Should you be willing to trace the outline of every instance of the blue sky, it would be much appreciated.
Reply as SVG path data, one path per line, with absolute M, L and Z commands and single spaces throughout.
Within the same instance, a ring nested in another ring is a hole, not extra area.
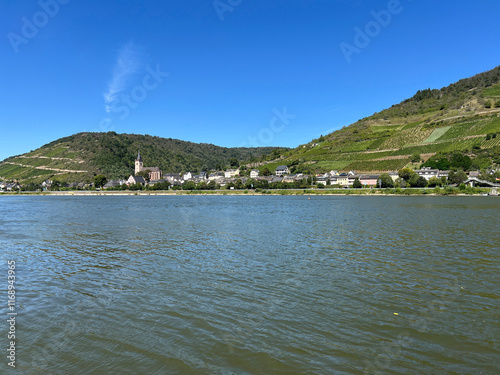
M 349 0 L 215 0 L 145 0 L 141 1 L 107 0 L 51 0 L 31 1 L 1 0 L 0 5 L 0 159 L 30 151 L 58 138 L 84 131 L 115 131 L 119 133 L 147 134 L 226 146 L 281 146 L 294 147 L 372 114 L 410 97 L 420 88 L 440 88 L 458 80 L 500 66 L 500 50 L 498 46 L 500 4 L 499 0 L 469 1 L 394 0 L 386 1 Z

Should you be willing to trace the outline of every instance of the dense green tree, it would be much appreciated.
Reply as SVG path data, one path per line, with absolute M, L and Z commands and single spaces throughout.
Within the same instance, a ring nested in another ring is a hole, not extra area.
M 470 157 L 457 152 L 452 155 L 450 160 L 450 164 L 451 168 L 460 168 L 464 170 L 468 170 L 472 163 L 472 161 Z
M 429 167 L 435 169 L 443 170 L 447 170 L 450 169 L 450 162 L 446 156 L 442 154 L 436 154 L 421 165 L 422 169 L 424 167 Z
M 208 188 L 207 182 L 205 181 L 200 181 L 196 186 L 196 190 L 207 190 Z
M 245 188 L 247 189 L 251 189 L 256 187 L 256 185 L 257 185 L 255 180 L 253 179 L 248 179 L 245 184 Z
M 240 163 L 239 162 L 236 158 L 231 158 L 230 161 L 230 166 L 233 167 L 238 167 Z
M 411 187 L 426 187 L 428 182 L 427 181 L 424 177 L 420 176 L 416 173 L 412 175 L 412 176 L 408 182 Z
M 141 171 L 140 170 L 137 174 L 137 176 L 140 176 L 143 177 L 148 183 L 149 179 L 149 173 L 152 172 L 148 169 L 145 170 Z
M 406 188 L 408 184 L 405 180 L 399 177 L 400 178 L 397 178 L 395 182 L 394 187 L 399 188 Z
M 464 182 L 468 177 L 466 173 L 462 170 L 457 170 L 459 171 L 450 171 L 448 178 L 448 181 L 452 184 L 460 184 Z
M 393 188 L 394 186 L 394 182 L 390 175 L 386 173 L 385 173 L 381 175 L 380 175 L 377 181 L 377 187 L 388 188 Z
M 471 170 L 478 170 L 485 169 L 491 166 L 492 162 L 491 163 L 491 158 L 486 155 L 480 155 L 473 159 L 471 164 L 470 167 Z
M 262 189 L 267 189 L 269 186 L 269 182 L 266 180 L 261 180 L 258 187 Z
M 149 188 L 152 190 L 168 190 L 171 184 L 167 181 L 162 181 L 164 182 L 158 182 L 154 184 L 154 185 Z
M 196 183 L 193 181 L 188 181 L 182 184 L 182 189 L 185 190 L 192 190 L 196 189 Z
M 51 185 L 50 190 L 55 191 L 59 191 L 62 186 L 62 184 L 59 180 L 53 179 Z
M 405 167 L 407 168 L 400 169 L 398 173 L 399 177 L 405 180 L 405 181 L 409 181 L 412 176 L 415 175 L 414 169 L 413 171 L 412 169 Z
M 144 186 L 143 185 L 139 183 L 134 183 L 136 184 L 131 184 L 128 188 L 128 190 L 133 190 L 131 191 L 139 190 L 143 190 L 144 188 Z
M 207 188 L 210 190 L 215 190 L 219 188 L 219 186 L 216 182 L 215 180 L 211 180 L 213 181 L 209 181 L 208 185 L 207 183 Z
M 243 189 L 244 187 L 243 183 L 241 179 L 238 179 L 235 183 L 235 189 Z
M 413 163 L 417 163 L 420 162 L 421 158 L 421 155 L 418 153 L 414 153 L 411 157 L 411 159 L 410 159 Z
M 107 179 L 104 175 L 100 174 L 94 177 L 94 186 L 97 188 L 101 188 L 107 183 Z
M 440 178 L 436 177 L 431 177 L 428 182 L 428 187 L 442 186 L 442 180 Z
M 356 178 L 353 183 L 353 188 L 362 188 L 362 184 L 359 179 L 360 178 Z
M 40 184 L 34 183 L 28 183 L 30 184 L 24 185 L 21 187 L 21 191 L 33 191 L 42 190 L 42 186 Z
M 268 176 L 272 175 L 272 173 L 269 169 L 268 167 L 264 167 L 261 172 L 262 175 L 264 176 Z

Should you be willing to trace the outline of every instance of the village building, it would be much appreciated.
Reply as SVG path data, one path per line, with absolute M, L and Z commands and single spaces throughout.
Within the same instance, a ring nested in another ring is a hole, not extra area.
M 121 185 L 119 181 L 117 180 L 110 180 L 102 187 L 105 189 L 107 189 L 114 188 Z
M 339 186 L 347 187 L 349 184 L 349 175 L 346 173 L 342 173 L 337 176 L 337 180 L 336 184 L 341 185 Z
M 283 181 L 283 177 L 279 176 L 275 176 L 277 177 L 272 177 L 270 181 L 270 183 L 278 183 Z
M 182 179 L 180 174 L 176 173 L 167 173 L 163 176 L 165 180 L 172 184 L 177 183 L 175 182 L 180 182 L 181 180 Z
M 255 169 L 254 169 L 250 171 L 250 178 L 253 178 L 254 179 L 258 177 L 259 175 L 259 170 Z
M 427 180 L 428 180 L 433 177 L 438 177 L 439 170 L 437 169 L 433 169 L 429 167 L 424 167 L 424 168 L 417 170 L 415 170 L 415 173 L 422 177 L 423 177 Z
M 353 185 L 355 180 L 359 178 L 360 177 L 356 174 L 348 174 L 348 186 L 352 186 Z
M 16 183 L 2 183 L 0 186 L 0 190 L 3 191 L 13 191 L 18 189 L 21 187 Z
M 207 173 L 205 172 L 200 172 L 199 174 L 194 176 L 193 178 L 197 180 L 203 181 L 208 179 Z
M 285 174 L 289 174 L 290 172 L 287 166 L 285 165 L 281 165 L 276 168 L 276 176 L 281 176 Z
M 322 175 L 316 178 L 316 182 L 317 184 L 321 184 L 326 186 L 327 185 L 327 181 L 329 181 L 329 178 Z
M 239 175 L 240 170 L 238 169 L 229 169 L 224 172 L 224 177 L 227 178 L 231 178 L 237 176 L 235 175 Z
M 492 175 L 493 175 L 498 171 L 495 169 L 491 168 L 487 170 L 487 174 Z M 500 171 L 500 169 L 497 170 Z
M 208 177 L 209 181 L 215 181 L 220 180 L 224 178 L 224 174 L 220 172 L 215 172 L 217 173 L 211 173 Z
M 392 182 L 396 182 L 396 181 L 399 177 L 399 176 L 398 172 L 390 172 L 388 173 L 391 178 L 394 181 Z
M 449 170 L 443 170 L 433 169 L 429 167 L 425 167 L 423 168 L 414 172 L 418 174 L 418 175 L 424 177 L 427 181 L 431 179 L 429 178 L 435 177 L 439 178 L 443 177 L 447 178 L 450 172 Z M 471 177 L 475 177 L 479 176 L 479 174 L 477 176 L 473 176 Z
M 159 167 L 145 167 L 144 168 L 142 159 L 140 155 L 140 151 L 139 150 L 137 159 L 135 161 L 135 175 L 142 171 L 149 171 L 149 180 L 153 181 L 156 180 L 160 180 L 162 177 L 162 172 Z
M 378 178 L 379 178 L 379 175 L 361 175 L 359 178 L 360 183 L 364 186 L 367 187 L 376 187 Z
M 437 176 L 438 178 L 445 177 L 447 179 L 449 175 L 450 171 L 451 170 L 439 170 L 438 172 L 438 176 Z
M 145 181 L 143 177 L 141 176 L 135 176 L 131 175 L 128 179 L 127 181 L 127 185 L 130 185 L 138 183 L 142 185 L 146 184 L 145 183 Z

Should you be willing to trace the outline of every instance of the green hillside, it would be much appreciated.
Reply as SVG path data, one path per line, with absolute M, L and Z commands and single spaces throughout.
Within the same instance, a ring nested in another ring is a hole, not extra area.
M 284 153 L 282 163 L 292 167 L 295 172 L 313 173 L 333 170 L 380 171 L 397 170 L 409 164 L 414 160 L 438 159 L 444 157 L 452 158 L 453 153 L 467 154 L 473 161 L 471 168 L 481 168 L 488 164 L 500 164 L 500 66 L 492 70 L 464 79 L 439 90 L 426 89 L 418 92 L 411 98 L 380 112 L 311 142 Z
M 209 144 L 200 144 L 145 135 L 106 133 L 80 133 L 54 141 L 32 152 L 4 160 L 0 165 L 0 178 L 6 180 L 17 180 L 21 182 L 39 182 L 53 176 L 64 182 L 79 181 L 91 181 L 94 175 L 102 173 L 109 179 L 124 178 L 132 173 L 136 155 L 139 149 L 146 166 L 158 166 L 165 172 L 199 171 L 224 168 L 235 162 L 258 161 L 261 169 L 266 167 L 272 170 L 279 164 L 288 164 L 292 172 L 315 173 L 333 170 L 365 172 L 398 170 L 408 165 L 419 166 L 425 160 L 429 166 L 440 161 L 440 165 L 447 165 L 446 160 L 457 160 L 458 155 L 467 155 L 473 162 L 468 164 L 468 169 L 480 169 L 500 164 L 500 66 L 492 70 L 459 81 L 441 89 L 428 89 L 417 92 L 413 97 L 351 125 L 291 150 L 283 148 L 224 148 Z
M 223 168 L 237 162 L 256 160 L 265 154 L 272 153 L 275 147 L 247 148 L 226 148 L 208 144 L 200 144 L 173 139 L 156 137 L 147 135 L 109 133 L 80 133 L 54 141 L 26 154 L 9 158 L 0 163 L 0 178 L 7 180 L 17 180 L 21 182 L 39 182 L 56 175 L 58 180 L 65 182 L 78 182 L 91 181 L 95 175 L 101 173 L 112 179 L 128 177 L 134 171 L 134 161 L 139 149 L 145 166 L 158 166 L 165 172 L 204 171 L 216 168 Z

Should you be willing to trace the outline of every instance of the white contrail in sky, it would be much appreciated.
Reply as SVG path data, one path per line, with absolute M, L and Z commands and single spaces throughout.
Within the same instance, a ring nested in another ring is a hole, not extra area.
M 121 48 L 118 54 L 117 60 L 113 69 L 113 75 L 108 85 L 107 91 L 104 93 L 105 109 L 107 113 L 112 112 L 113 104 L 117 99 L 118 94 L 126 89 L 129 80 L 142 66 L 138 47 L 133 42 L 129 42 Z

